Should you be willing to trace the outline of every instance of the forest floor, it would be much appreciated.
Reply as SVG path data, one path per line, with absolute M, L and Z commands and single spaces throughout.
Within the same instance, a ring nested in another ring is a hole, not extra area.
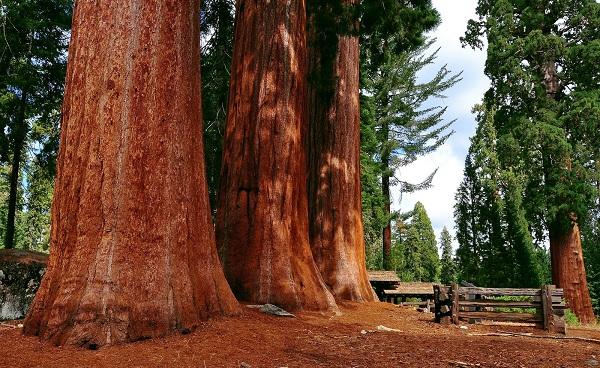
M 242 316 L 209 321 L 193 333 L 103 348 L 93 351 L 70 347 L 59 348 L 40 342 L 36 337 L 23 337 L 17 321 L 0 325 L 0 367 L 195 367 L 394 367 L 516 367 L 600 367 L 600 344 L 580 341 L 513 337 L 477 336 L 475 334 L 503 331 L 527 332 L 545 336 L 543 331 L 525 327 L 470 325 L 460 328 L 456 326 L 434 324 L 432 314 L 415 312 L 415 310 L 383 303 L 348 304 L 341 307 L 341 314 L 333 316 L 309 313 L 302 313 L 296 318 L 275 317 L 262 314 L 256 310 L 244 308 Z M 600 339 L 600 329 L 570 329 L 568 335 Z M 377 326 L 383 326 L 394 331 L 380 331 Z

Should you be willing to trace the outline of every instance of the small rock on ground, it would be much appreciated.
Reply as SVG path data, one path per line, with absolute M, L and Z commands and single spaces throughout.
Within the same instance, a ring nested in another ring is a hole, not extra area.
M 250 308 L 257 309 L 261 312 L 267 314 L 278 316 L 287 317 L 295 317 L 295 315 L 290 313 L 283 309 L 279 307 L 272 304 L 265 304 L 263 305 L 249 305 L 246 307 Z
M 588 367 L 596 367 L 600 366 L 600 362 L 598 360 L 594 359 L 590 359 L 585 362 Z

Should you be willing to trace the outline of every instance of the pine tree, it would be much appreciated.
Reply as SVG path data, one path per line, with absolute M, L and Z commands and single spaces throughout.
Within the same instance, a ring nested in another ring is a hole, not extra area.
M 395 55 L 390 53 L 385 55 L 384 62 L 373 69 L 373 65 L 363 70 L 363 109 L 369 112 L 368 119 L 363 125 L 372 129 L 378 143 L 375 155 L 371 157 L 377 164 L 379 170 L 384 219 L 383 238 L 383 267 L 387 269 L 391 267 L 390 261 L 391 243 L 391 221 L 394 216 L 391 211 L 391 188 L 399 185 L 402 192 L 411 192 L 426 188 L 431 184 L 435 171 L 419 184 L 412 184 L 396 175 L 400 168 L 414 162 L 417 158 L 432 152 L 444 143 L 454 132 L 449 128 L 454 121 L 444 122 L 445 106 L 424 106 L 431 98 L 442 97 L 443 92 L 450 88 L 460 80 L 460 74 L 452 74 L 444 65 L 431 80 L 422 83 L 418 81 L 418 74 L 425 67 L 435 62 L 438 51 L 428 52 L 434 41 L 430 40 L 423 46 L 411 51 Z
M 529 225 L 522 205 L 523 185 L 523 178 L 514 173 L 523 165 L 519 159 L 500 161 L 499 146 L 506 150 L 514 141 L 505 136 L 502 141 L 497 138 L 494 122 L 495 110 L 488 111 L 483 106 L 479 106 L 473 111 L 477 113 L 478 127 L 475 135 L 471 140 L 471 144 L 465 164 L 464 178 L 457 192 L 456 199 L 455 215 L 457 226 L 457 239 L 459 243 L 457 256 L 461 279 L 467 280 L 479 285 L 497 287 L 535 287 L 540 286 L 543 274 L 536 249 L 529 231 Z
M 60 99 L 62 95 L 66 61 L 64 56 L 67 45 L 67 32 L 70 26 L 71 2 L 66 0 L 43 0 L 15 1 L 11 0 L 3 2 L 0 16 L 3 29 L 2 51 L 0 55 L 0 139 L 0 163 L 10 164 L 9 181 L 9 192 L 4 239 L 5 248 L 15 248 L 15 220 L 21 206 L 17 205 L 23 200 L 19 196 L 21 182 L 22 166 L 28 159 L 28 148 L 34 146 L 31 151 L 42 153 L 54 142 L 46 136 L 38 137 L 38 141 L 34 143 L 32 139 L 35 134 L 31 129 L 34 124 L 49 127 L 58 125 L 55 112 L 60 104 Z M 56 151 L 56 144 L 50 149 L 53 157 Z
M 460 279 L 471 282 L 478 285 L 495 286 L 501 285 L 502 280 L 506 280 L 506 264 L 499 259 L 505 256 L 502 232 L 502 213 L 504 204 L 501 196 L 499 184 L 501 169 L 496 150 L 497 139 L 493 121 L 493 116 L 480 107 L 476 107 L 477 118 L 479 123 L 475 136 L 471 140 L 471 144 L 465 163 L 464 178 L 456 194 L 455 216 L 457 227 L 457 238 L 459 245 L 457 251 L 457 255 Z
M 593 0 L 571 0 L 526 2 L 506 0 L 492 2 L 481 0 L 477 9 L 479 19 L 469 21 L 467 32 L 463 42 L 473 47 L 482 47 L 483 41 L 487 41 L 486 75 L 491 79 L 492 88 L 486 93 L 485 102 L 488 107 L 497 106 L 495 121 L 499 137 L 512 136 L 518 143 L 519 150 L 501 153 L 502 157 L 519 156 L 524 164 L 522 172 L 526 177 L 523 205 L 537 241 L 542 242 L 547 233 L 550 242 L 553 282 L 563 289 L 570 307 L 583 323 L 594 320 L 585 274 L 584 261 L 581 246 L 580 225 L 585 219 L 593 197 L 593 188 L 587 179 L 594 158 L 585 150 L 577 150 L 598 135 L 598 129 L 593 127 L 595 119 L 581 118 L 582 105 L 589 104 L 597 94 L 598 78 L 596 65 L 598 57 L 596 42 L 600 35 L 600 4 Z M 592 108 L 588 113 L 598 116 L 598 108 Z
M 402 256 L 403 264 L 400 274 L 405 281 L 427 281 L 432 282 L 439 281 L 440 273 L 440 265 L 436 237 L 431 222 L 423 205 L 418 201 L 411 213 L 411 220 L 404 230 L 405 235 L 402 240 Z
M 391 59 L 399 57 L 425 44 L 425 33 L 438 25 L 440 21 L 439 13 L 432 7 L 431 0 L 410 0 L 403 2 L 392 0 L 361 0 L 360 5 L 360 32 L 361 58 L 360 62 L 361 76 L 361 158 L 363 201 L 363 217 L 366 245 L 373 259 L 383 259 L 375 264 L 379 267 L 386 268 L 391 267 L 390 257 L 392 241 L 390 224 L 394 217 L 390 210 L 389 181 L 388 169 L 383 167 L 381 154 L 382 144 L 379 133 L 380 123 L 376 118 L 377 107 L 373 102 L 369 93 L 364 93 L 370 83 L 370 75 L 375 74 Z
M 506 267 L 507 271 L 506 275 L 507 283 L 512 286 L 525 287 L 540 287 L 543 281 L 541 266 L 537 258 L 534 244 L 529 230 L 529 226 L 524 209 L 522 205 L 523 187 L 522 179 L 517 176 L 513 171 L 507 170 L 503 172 L 502 178 L 504 193 L 505 210 L 504 213 L 505 233 L 504 237 L 506 250 L 506 254 L 502 259 L 507 262 Z
M 444 227 L 441 233 L 439 242 L 442 253 L 440 261 L 440 280 L 442 284 L 447 285 L 457 281 L 456 264 L 452 253 L 452 239 L 450 233 L 446 227 Z

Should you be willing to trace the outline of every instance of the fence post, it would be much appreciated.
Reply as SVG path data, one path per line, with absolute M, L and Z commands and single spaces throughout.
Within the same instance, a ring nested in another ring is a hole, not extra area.
M 459 323 L 459 293 L 458 286 L 455 282 L 452 285 L 452 321 L 453 323 L 458 325 Z
M 440 285 L 435 285 L 433 286 L 434 290 L 434 304 L 435 312 L 434 310 L 435 316 L 435 322 L 440 324 L 441 320 L 441 313 L 440 292 Z
M 542 288 L 541 293 L 542 307 L 543 311 L 544 329 L 549 332 L 554 332 L 555 328 L 552 294 L 555 287 L 554 285 L 544 285 Z

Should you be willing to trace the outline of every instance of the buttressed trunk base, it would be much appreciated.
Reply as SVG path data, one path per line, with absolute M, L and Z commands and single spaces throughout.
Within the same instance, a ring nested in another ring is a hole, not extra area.
M 595 322 L 594 314 L 590 296 L 588 289 L 579 226 L 575 221 L 573 225 L 567 233 L 563 234 L 556 234 L 551 231 L 550 240 L 550 245 L 553 283 L 558 287 L 564 289 L 565 299 L 567 300 L 568 306 L 575 314 L 578 318 L 580 322 L 586 324 Z
M 217 315 L 236 313 L 239 307 L 227 284 L 217 256 L 208 200 L 203 160 L 200 101 L 198 0 L 176 0 L 154 1 L 123 0 L 102 2 L 76 1 L 70 48 L 59 157 L 52 214 L 51 251 L 47 271 L 24 324 L 24 332 L 58 344 L 73 344 L 93 348 L 103 345 L 167 335 L 174 331 L 188 332 L 198 326 L 201 320 Z

